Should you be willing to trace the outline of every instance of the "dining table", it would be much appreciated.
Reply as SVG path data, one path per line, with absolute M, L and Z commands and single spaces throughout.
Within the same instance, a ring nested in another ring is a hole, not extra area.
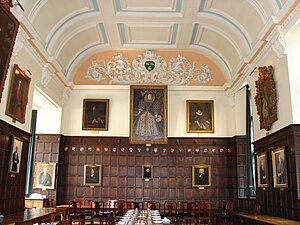
M 66 209 L 64 208 L 32 208 L 30 209 L 26 209 L 26 210 L 13 213 L 14 214 L 5 215 L 2 224 L 3 225 L 13 224 L 18 225 L 31 225 L 36 223 L 40 223 L 52 221 L 55 217 L 56 216 L 62 216 L 64 219 L 66 214 Z

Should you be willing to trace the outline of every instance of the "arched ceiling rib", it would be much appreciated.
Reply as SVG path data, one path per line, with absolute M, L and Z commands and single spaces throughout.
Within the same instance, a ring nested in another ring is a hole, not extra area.
M 74 0 L 70 1 L 64 0 L 60 1 L 54 0 L 20 0 L 26 12 L 14 11 L 23 15 L 27 30 L 34 35 L 34 39 L 40 42 L 38 46 L 43 46 L 48 55 L 55 60 L 54 64 L 60 66 L 59 75 L 65 77 L 70 83 L 79 75 L 77 72 L 86 60 L 107 51 L 125 53 L 130 50 L 170 51 L 171 56 L 173 51 L 192 52 L 207 58 L 222 71 L 214 76 L 221 76 L 224 82 L 221 86 L 231 82 L 234 78 L 248 55 L 253 55 L 253 51 L 257 49 L 258 35 L 262 36 L 261 32 L 268 31 L 267 25 L 272 26 L 268 22 L 272 16 L 276 17 L 288 2 L 287 0 L 226 0 L 226 4 L 223 0 L 167 0 L 163 1 L 159 0 Z M 112 60 L 108 57 L 105 61 Z

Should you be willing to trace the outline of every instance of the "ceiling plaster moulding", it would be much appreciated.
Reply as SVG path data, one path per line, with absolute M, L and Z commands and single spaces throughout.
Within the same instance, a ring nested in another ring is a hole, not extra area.
M 284 20 L 287 15 L 288 13 L 289 15 L 290 16 L 294 16 L 293 13 L 294 12 L 298 10 L 299 10 L 300 6 L 299 4 L 299 0 L 289 0 L 285 2 L 285 3 L 277 15 L 278 20 L 280 21 Z M 293 11 L 291 14 L 292 9 Z
M 248 1 L 249 4 L 252 5 L 252 6 L 259 15 L 262 20 L 263 22 L 264 20 L 264 24 L 267 20 L 268 18 L 268 15 L 263 8 L 263 6 L 262 8 L 258 1 Z
M 277 17 L 272 16 L 272 17 L 269 18 L 269 19 L 262 30 L 261 30 L 257 36 L 258 39 L 264 41 L 267 37 L 271 31 L 272 27 L 278 24 L 278 20 Z
M 130 62 L 127 56 L 124 56 L 120 53 L 112 57 L 112 59 L 107 63 L 99 64 L 94 60 L 89 67 L 85 77 L 91 80 L 94 80 L 99 82 L 108 80 L 108 84 L 157 84 L 178 85 L 201 84 L 206 83 L 213 80 L 213 76 L 208 66 L 209 65 L 196 66 L 195 62 L 191 63 L 183 56 L 179 55 L 170 59 L 168 63 L 159 55 L 156 55 L 154 52 L 146 51 L 142 54 L 138 55 L 138 57 Z
M 300 17 L 300 4 L 298 5 L 297 6 L 293 11 L 284 21 L 282 24 L 282 28 L 285 34 L 286 33 L 293 27 L 291 26 L 294 26 L 296 24 Z
M 115 3 L 116 15 L 119 16 L 135 16 L 139 15 L 145 17 L 155 16 L 164 17 L 182 17 L 182 0 L 172 0 L 168 2 L 166 1 L 136 1 L 139 3 L 143 2 L 148 4 L 146 5 L 135 6 L 137 5 L 137 3 L 131 4 L 130 1 L 120 0 L 115 0 L 114 3 Z
M 178 31 L 178 24 L 170 24 L 154 23 L 148 24 L 120 24 L 121 28 L 123 26 L 124 29 L 121 29 L 120 32 L 124 31 L 124 36 L 126 37 L 124 44 L 162 44 L 160 45 L 167 44 L 175 44 L 171 42 L 174 40 L 172 39 L 176 39 Z M 149 37 L 153 36 L 153 38 L 149 38 L 148 40 L 144 38 L 144 36 Z M 144 39 L 141 39 L 142 36 Z M 144 35 L 147 34 L 148 32 L 148 35 Z
M 65 40 L 66 36 L 70 36 L 75 35 L 73 34 L 79 31 L 77 30 L 81 30 L 88 29 L 94 27 L 98 29 L 100 34 L 102 34 L 102 32 L 99 27 L 99 25 L 103 25 L 103 23 L 99 21 L 99 16 L 98 14 L 96 18 L 96 13 L 92 14 L 88 14 L 74 18 L 72 21 L 72 23 L 68 23 L 64 24 L 64 29 L 60 29 L 52 34 L 51 39 L 47 44 L 47 48 L 49 52 L 52 52 L 54 48 L 58 48 L 60 47 L 55 47 L 58 42 L 60 46 L 61 44 L 61 39 Z
M 201 20 L 197 24 L 201 24 L 201 26 L 206 27 L 213 28 L 219 32 L 217 33 L 223 34 L 223 36 L 230 36 L 232 40 L 236 40 L 234 46 L 242 46 L 237 48 L 241 49 L 244 49 L 244 51 L 249 51 L 251 48 L 249 41 L 247 41 L 251 39 L 248 35 L 248 40 L 245 37 L 245 36 L 241 34 L 242 33 L 231 24 L 233 23 L 229 23 L 223 19 L 220 18 L 214 15 L 206 13 L 207 14 L 201 14 Z
M 195 50 L 195 52 L 200 52 L 203 54 L 204 54 L 216 63 L 220 68 L 225 77 L 226 81 L 228 81 L 230 80 L 232 75 L 231 74 L 231 68 L 227 66 L 221 58 L 217 55 L 216 55 L 214 51 L 212 51 L 210 46 L 204 46 L 206 45 L 200 46 L 194 45 L 190 45 L 190 48 Z
M 78 70 L 78 69 L 83 61 L 84 61 L 89 57 L 96 52 L 99 52 L 104 51 L 110 47 L 108 44 L 104 44 L 106 45 L 97 45 L 87 49 L 82 53 L 81 54 L 76 56 L 72 62 L 70 63 L 68 69 L 67 67 L 67 71 L 66 76 L 68 80 L 73 80 L 73 78 L 75 74 L 76 70 Z
M 211 25 L 209 26 L 203 25 L 203 28 L 201 29 L 201 33 L 203 33 L 204 29 L 210 30 L 215 32 L 223 37 L 231 44 L 239 56 L 241 57 L 245 54 L 243 52 L 242 54 L 242 50 L 241 48 L 239 44 L 238 46 L 238 43 L 233 40 L 232 35 L 228 35 L 230 34 L 224 32 L 223 30 L 218 27 L 211 26 Z M 248 47 L 244 46 L 243 45 L 243 49 L 245 49 Z M 199 42 L 201 42 L 200 40 Z
M 58 57 L 60 53 L 64 48 L 66 44 L 68 44 L 69 41 L 76 37 L 80 34 L 82 35 L 84 31 L 88 31 L 93 29 L 96 31 L 92 33 L 97 33 L 98 35 L 98 39 L 97 39 L 99 44 L 106 44 L 104 41 L 105 38 L 104 38 L 102 33 L 98 26 L 95 26 L 95 24 L 91 24 L 87 25 L 84 25 L 73 30 L 73 32 L 66 35 L 65 35 L 63 40 L 61 40 L 55 51 L 54 55 L 57 57 Z M 89 47 L 90 46 L 92 46 L 96 43 L 90 43 Z M 84 46 L 83 49 L 86 49 L 87 47 L 88 46 Z M 75 57 L 77 57 L 76 55 Z

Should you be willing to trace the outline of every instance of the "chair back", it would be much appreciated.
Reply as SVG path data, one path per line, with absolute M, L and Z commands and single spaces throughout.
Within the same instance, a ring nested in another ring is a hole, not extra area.
M 256 203 L 254 207 L 254 213 L 258 215 L 261 213 L 261 205 L 258 203 Z
M 195 214 L 199 224 L 203 223 L 206 224 L 211 224 L 211 204 L 210 202 L 202 201 L 197 201 L 195 204 Z
M 148 209 L 152 210 L 159 210 L 160 212 L 160 202 L 154 201 L 147 201 L 145 204 L 146 209 L 150 208 Z
M 176 216 L 177 214 L 177 202 L 175 201 L 165 201 L 164 204 L 164 216 L 169 217 Z
M 91 210 L 93 210 L 93 217 L 98 218 L 102 217 L 104 214 L 104 202 L 102 201 L 92 201 Z
M 77 213 L 78 215 L 81 208 L 81 205 L 79 201 L 73 200 L 75 201 L 70 201 L 68 205 L 68 216 L 70 217 L 74 216 L 73 217 L 77 215 Z
M 226 215 L 230 215 L 233 211 L 234 207 L 234 202 L 232 201 L 226 201 L 225 209 L 225 213 Z
M 117 201 L 115 201 L 114 204 L 115 212 L 116 216 L 123 216 L 125 212 L 125 201 L 121 200 Z
M 138 210 L 142 210 L 143 208 L 143 202 L 139 202 L 133 201 L 131 203 L 131 208 L 136 209 L 137 207 Z

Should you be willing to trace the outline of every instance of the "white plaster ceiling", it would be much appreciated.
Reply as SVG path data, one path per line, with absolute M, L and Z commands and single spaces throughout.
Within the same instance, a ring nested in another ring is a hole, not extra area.
M 163 0 L 19 0 L 25 11 L 20 10 L 15 4 L 14 12 L 21 22 L 21 26 L 27 33 L 33 47 L 38 49 L 46 65 L 50 65 L 57 76 L 66 82 L 72 82 L 76 73 L 80 68 L 85 60 L 101 53 L 112 51 L 119 51 L 125 54 L 127 50 L 179 51 L 196 53 L 213 61 L 221 72 L 213 75 L 217 81 L 219 75 L 225 81 L 222 85 L 235 83 L 243 69 L 250 63 L 253 57 L 266 41 L 266 37 L 276 25 L 280 24 L 300 2 L 295 0 Z

